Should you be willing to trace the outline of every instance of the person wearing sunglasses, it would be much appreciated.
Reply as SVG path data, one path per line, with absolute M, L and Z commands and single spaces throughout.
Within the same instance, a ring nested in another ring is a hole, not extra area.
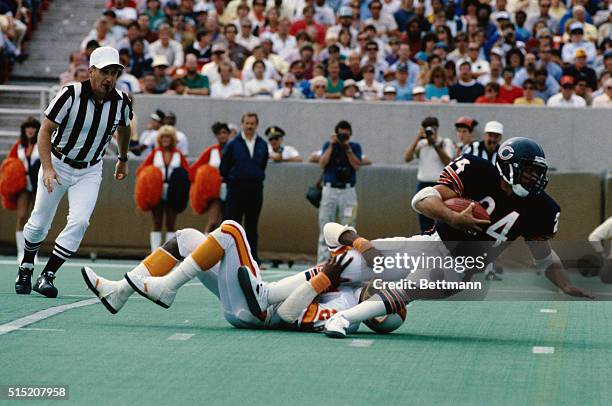
M 558 93 L 550 97 L 547 102 L 547 106 L 558 107 L 585 107 L 586 103 L 585 99 L 575 94 L 575 80 L 573 76 L 566 75 L 561 78 L 560 84 L 561 86 L 561 91 Z
M 601 107 L 612 108 L 612 78 L 609 78 L 604 81 L 602 88 L 604 93 L 594 98 L 592 106 L 595 107 Z
M 528 77 L 523 84 L 523 96 L 515 99 L 514 102 L 515 105 L 534 105 L 541 106 L 545 105 L 544 100 L 539 97 L 535 96 L 535 88 L 536 84 L 534 80 Z

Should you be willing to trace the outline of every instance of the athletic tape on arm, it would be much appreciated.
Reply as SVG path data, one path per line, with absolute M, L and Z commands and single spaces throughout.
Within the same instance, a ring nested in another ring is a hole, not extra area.
M 423 214 L 416 208 L 416 204 L 421 201 L 428 197 L 432 196 L 436 196 L 441 199 L 442 199 L 442 197 L 440 193 L 435 188 L 430 186 L 420 190 L 420 191 L 415 194 L 411 202 L 411 205 L 414 210 L 420 214 Z
M 294 290 L 291 294 L 281 305 L 278 309 L 278 316 L 284 321 L 288 323 L 292 323 L 298 319 L 301 314 L 312 302 L 318 294 L 309 282 L 305 282 Z
M 560 257 L 557 255 L 555 251 L 551 248 L 550 254 L 544 258 L 539 258 L 541 259 L 534 258 L 535 264 L 537 268 L 543 271 L 546 271 L 552 264 L 557 263 L 561 263 Z

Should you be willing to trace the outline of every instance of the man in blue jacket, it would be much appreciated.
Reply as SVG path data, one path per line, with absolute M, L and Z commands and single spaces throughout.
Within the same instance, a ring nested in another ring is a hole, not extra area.
M 263 201 L 263 184 L 265 177 L 265 170 L 269 158 L 268 151 L 268 146 L 265 140 L 257 134 L 258 118 L 257 113 L 249 112 L 242 115 L 241 123 L 242 129 L 236 137 L 226 145 L 223 151 L 220 167 L 220 172 L 227 186 L 226 204 L 224 218 L 241 223 L 244 216 L 244 226 L 251 249 L 251 253 L 255 261 L 260 262 L 257 252 L 258 243 L 258 223 Z

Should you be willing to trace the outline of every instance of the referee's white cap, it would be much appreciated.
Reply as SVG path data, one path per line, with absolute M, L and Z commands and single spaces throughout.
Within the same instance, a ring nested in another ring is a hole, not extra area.
M 106 46 L 95 48 L 90 57 L 90 67 L 95 67 L 101 69 L 110 65 L 116 65 L 122 68 L 126 68 L 120 63 L 118 51 L 114 48 Z

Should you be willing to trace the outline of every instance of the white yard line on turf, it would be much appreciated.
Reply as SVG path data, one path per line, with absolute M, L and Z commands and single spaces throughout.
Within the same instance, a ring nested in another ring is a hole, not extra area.
M 532 347 L 532 353 L 535 354 L 554 354 L 555 348 L 553 347 L 549 347 L 536 346 Z
M 374 342 L 374 340 L 364 339 L 354 339 L 349 342 L 349 346 L 353 347 L 366 348 L 371 346 Z
M 167 340 L 178 341 L 186 341 L 192 338 L 195 334 L 177 333 L 175 333 L 167 338 Z
M 68 304 L 53 307 L 45 309 L 24 317 L 9 322 L 4 324 L 0 325 L 0 335 L 3 335 L 43 320 L 53 316 L 67 311 L 73 309 L 100 303 L 98 298 L 91 298 L 93 299 L 84 300 Z
M 52 332 L 63 332 L 66 330 L 62 329 L 58 329 L 38 328 L 32 328 L 24 327 L 17 330 L 22 331 L 33 331 Z

